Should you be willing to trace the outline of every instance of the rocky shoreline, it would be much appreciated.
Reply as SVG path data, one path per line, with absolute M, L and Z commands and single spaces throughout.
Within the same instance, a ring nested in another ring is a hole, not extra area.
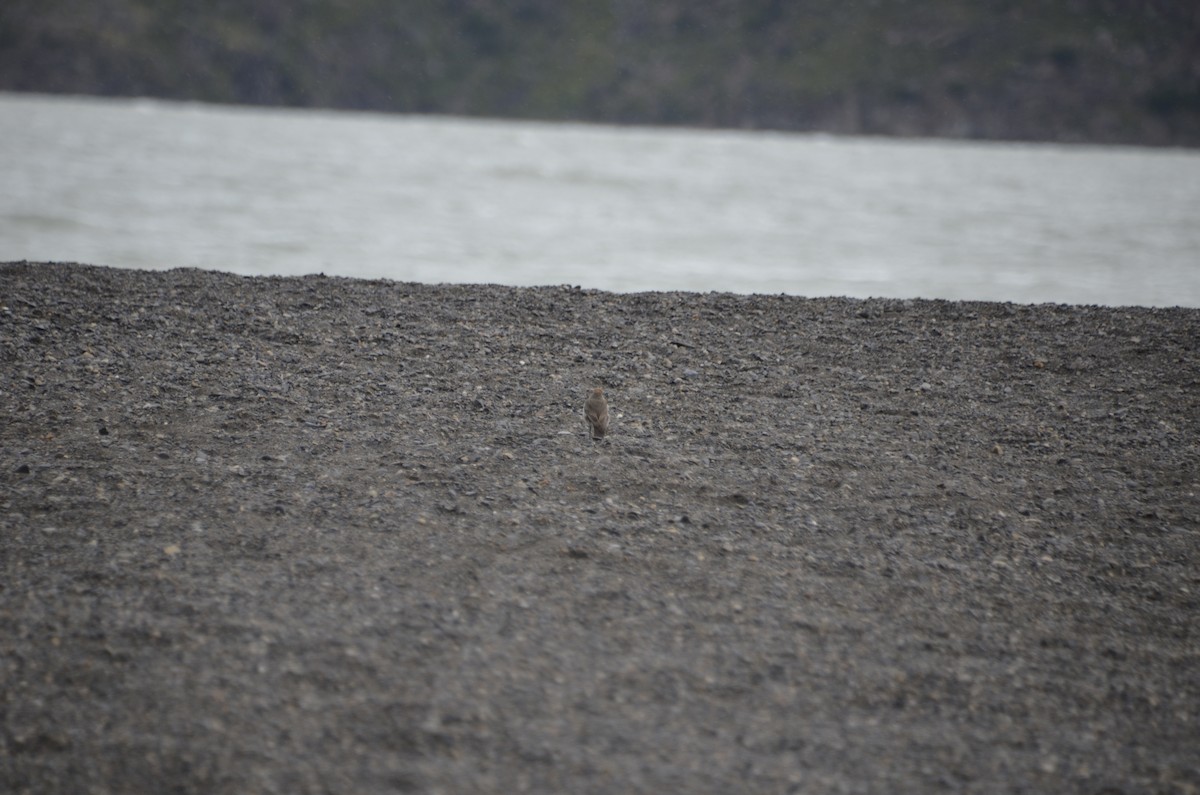
M 0 511 L 3 539 L 0 597 L 0 789 L 9 792 L 1016 792 L 1194 792 L 1200 789 L 1200 554 L 1200 310 L 662 293 L 621 295 L 573 288 L 430 285 L 324 278 L 251 278 L 190 270 L 143 272 L 65 264 L 0 264 Z M 611 435 L 594 444 L 582 419 L 583 402 L 595 385 L 609 398 Z

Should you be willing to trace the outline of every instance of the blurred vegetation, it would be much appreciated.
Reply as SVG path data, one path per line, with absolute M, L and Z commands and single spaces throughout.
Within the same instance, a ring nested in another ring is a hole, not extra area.
M 0 89 L 190 99 L 204 101 L 527 118 L 807 130 L 852 133 L 1200 145 L 1200 2 L 1179 0 L 590 0 L 7 0 L 0 7 Z

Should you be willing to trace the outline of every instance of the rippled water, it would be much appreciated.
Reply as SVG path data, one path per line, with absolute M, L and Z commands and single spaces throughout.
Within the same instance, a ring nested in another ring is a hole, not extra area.
M 199 267 L 257 274 L 325 273 L 429 282 L 569 283 L 615 290 L 678 289 L 828 295 L 961 298 L 1042 302 L 1200 306 L 1200 154 L 1194 151 L 964 143 L 486 121 L 337 112 L 268 110 L 151 101 L 76 99 L 0 94 L 0 259 L 60 260 L 143 268 Z

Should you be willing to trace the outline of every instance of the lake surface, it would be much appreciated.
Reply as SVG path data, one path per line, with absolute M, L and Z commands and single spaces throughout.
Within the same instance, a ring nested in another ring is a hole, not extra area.
M 260 109 L 140 100 L 103 100 L 0 93 L 0 260 L 55 260 L 154 269 L 188 266 L 250 274 L 326 274 L 426 282 L 487 282 L 522 285 L 567 283 L 619 291 L 682 290 L 905 297 L 1200 307 L 1200 151 L 1109 147 L 968 143 L 477 120 L 304 110 Z

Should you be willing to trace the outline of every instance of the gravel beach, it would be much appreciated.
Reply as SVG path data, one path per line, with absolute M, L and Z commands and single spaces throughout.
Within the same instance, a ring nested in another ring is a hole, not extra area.
M 149 272 L 64 264 L 4 263 L 0 278 L 0 791 L 18 793 L 921 792 L 1200 793 L 1200 310 L 671 293 L 618 294 L 572 288 L 417 284 L 322 277 L 252 278 L 192 270 Z M 591 441 L 582 405 L 601 386 L 610 408 L 609 436 Z

